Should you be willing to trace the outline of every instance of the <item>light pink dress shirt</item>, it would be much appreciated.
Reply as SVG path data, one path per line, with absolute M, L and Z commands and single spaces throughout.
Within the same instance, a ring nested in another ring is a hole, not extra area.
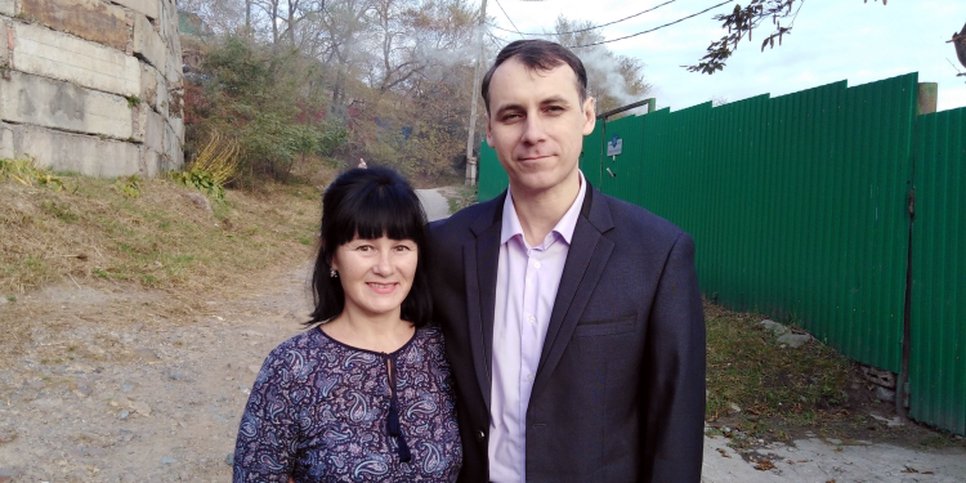
M 506 197 L 503 210 L 494 320 L 490 422 L 490 437 L 488 445 L 490 480 L 497 483 L 525 481 L 526 416 L 532 387 L 555 299 L 574 231 L 586 190 L 586 182 L 580 172 L 580 189 L 573 204 L 539 245 L 532 247 L 527 244 L 520 222 L 513 205 L 511 192 Z

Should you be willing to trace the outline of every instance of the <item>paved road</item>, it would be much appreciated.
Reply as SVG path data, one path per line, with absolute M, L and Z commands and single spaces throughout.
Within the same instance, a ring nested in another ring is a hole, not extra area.
M 772 444 L 758 450 L 752 455 L 754 462 L 748 462 L 727 445 L 727 440 L 722 437 L 705 437 L 702 483 L 766 483 L 791 481 L 812 483 L 835 482 L 966 482 L 966 451 L 960 448 L 914 450 L 881 443 L 863 442 L 848 445 L 816 438 L 795 441 L 792 445 Z
M 433 221 L 439 219 L 449 216 L 449 204 L 447 199 L 436 189 L 417 189 L 416 192 L 422 203 L 429 221 Z

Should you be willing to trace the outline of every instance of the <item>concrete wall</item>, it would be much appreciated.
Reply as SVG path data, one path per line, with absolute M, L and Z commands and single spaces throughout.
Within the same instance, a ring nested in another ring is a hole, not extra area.
M 183 164 L 184 125 L 182 118 L 183 76 L 175 0 L 0 0 L 0 158 L 32 158 L 38 166 L 95 176 L 112 177 L 130 175 L 154 176 L 161 172 L 181 168 Z

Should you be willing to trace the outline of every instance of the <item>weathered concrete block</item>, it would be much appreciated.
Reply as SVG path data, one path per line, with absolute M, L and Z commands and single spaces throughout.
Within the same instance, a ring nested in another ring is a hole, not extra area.
M 150 106 L 157 112 L 164 117 L 174 116 L 179 118 L 183 116 L 182 95 L 183 89 L 180 84 L 173 87 L 165 79 L 154 67 L 147 64 L 141 64 L 141 92 L 140 97 L 143 102 Z
M 131 9 L 152 19 L 158 18 L 160 5 L 158 0 L 111 0 L 115 3 Z
M 121 141 L 109 140 L 94 136 L 75 134 L 29 125 L 18 125 L 16 129 L 13 146 L 14 157 L 29 157 L 35 160 L 37 165 L 59 171 L 68 171 L 80 173 L 89 176 L 108 178 L 140 174 L 141 156 L 140 145 Z
M 134 19 L 133 44 L 133 50 L 135 54 L 139 55 L 150 64 L 157 68 L 160 72 L 165 72 L 168 55 L 165 43 L 150 21 L 146 17 L 139 16 Z
M 141 160 L 139 170 L 142 175 L 146 177 L 155 177 L 164 170 L 164 164 L 162 158 L 159 153 L 145 147 L 142 147 Z
M 180 51 L 180 34 L 179 36 L 180 21 L 175 0 L 159 0 L 158 3 L 159 20 L 157 24 L 160 30 L 161 35 L 166 39 L 169 44 L 169 49 Z
M 66 130 L 108 136 L 121 139 L 126 139 L 132 137 L 131 109 L 126 98 L 84 88 L 64 81 L 59 81 L 13 71 L 0 92 L 0 114 L 4 120 L 32 124 Z
M 6 23 L 0 18 L 0 69 L 3 69 L 9 65 L 9 61 L 12 39 L 8 39 L 8 28 Z M 1 3 L 4 0 L 0 0 Z
M 69 33 L 82 38 L 110 46 L 120 50 L 125 50 L 129 41 L 130 29 L 125 11 L 119 7 L 100 0 L 31 0 L 22 3 L 20 15 L 58 31 Z
M 183 84 L 168 82 L 162 74 L 147 64 L 143 64 L 141 78 L 141 99 L 150 105 L 158 112 L 164 116 L 183 117 Z
M 184 93 L 183 84 L 177 84 L 177 87 L 168 90 L 167 95 L 167 110 L 168 116 L 172 118 L 183 119 L 184 111 Z
M 165 117 L 174 116 L 181 117 L 182 111 L 180 104 L 175 104 L 170 97 L 170 92 L 167 88 L 158 92 L 158 100 L 156 108 L 159 113 Z
M 183 119 L 179 117 L 168 117 L 167 122 L 177 137 L 179 142 L 183 144 L 184 140 L 185 132 L 185 128 Z
M 17 14 L 15 7 L 15 0 L 0 0 L 0 15 L 4 15 L 13 16 Z
M 158 91 L 160 74 L 151 66 L 142 62 L 140 65 L 141 72 L 140 77 L 140 86 L 139 96 L 141 100 L 161 112 L 158 108 Z M 163 86 L 164 83 L 159 84 Z
M 173 170 L 181 169 L 184 164 L 183 139 L 183 135 L 179 136 L 169 124 L 165 123 L 164 149 L 161 155 L 166 158 L 166 169 Z
M 35 25 L 15 24 L 13 28 L 13 52 L 10 64 L 13 69 L 29 73 L 73 82 L 86 87 L 117 93 L 126 96 L 137 95 L 140 89 L 140 69 L 138 60 L 119 51 L 93 42 L 78 39 L 69 35 L 49 30 Z
M 9 159 L 14 157 L 13 130 L 13 126 L 2 122 L 0 122 L 0 158 L 5 158 Z
M 163 142 L 165 126 L 163 117 L 152 109 L 148 105 L 142 104 L 134 110 L 135 130 L 133 138 L 144 143 L 147 148 L 159 152 L 163 150 Z
M 183 63 L 180 51 L 176 51 L 168 60 L 165 65 L 165 69 L 162 71 L 169 85 L 177 85 L 179 86 L 183 84 Z
M 183 166 L 184 123 L 181 97 L 183 80 L 176 0 L 0 0 L 0 157 L 31 157 L 41 166 L 93 176 L 110 177 L 134 174 L 156 176 L 163 170 L 178 169 Z

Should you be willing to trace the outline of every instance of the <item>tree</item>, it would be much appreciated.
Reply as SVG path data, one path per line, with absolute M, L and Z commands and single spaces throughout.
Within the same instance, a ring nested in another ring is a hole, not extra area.
M 474 28 L 479 22 L 478 7 L 463 0 L 180 0 L 178 7 L 196 14 L 205 22 L 218 23 L 205 71 L 198 75 L 212 80 L 190 86 L 191 103 L 186 112 L 194 122 L 189 128 L 194 140 L 209 126 L 237 135 L 252 174 L 282 177 L 310 147 L 313 128 L 325 139 L 340 141 L 328 135 L 332 123 L 345 126 L 346 143 L 330 154 L 354 163 L 360 156 L 371 162 L 393 165 L 417 181 L 431 182 L 459 174 L 467 122 L 465 110 L 471 96 L 478 96 L 478 86 L 470 86 L 475 56 Z M 319 142 L 329 147 L 339 142 Z
M 409 176 L 421 180 L 445 177 L 456 172 L 456 166 L 462 159 L 460 146 L 465 139 L 466 109 L 470 96 L 476 95 L 475 89 L 468 88 L 472 74 L 473 25 L 477 23 L 476 10 L 464 0 L 378 0 L 374 12 L 375 28 L 369 32 L 370 54 L 364 69 L 364 78 L 369 90 L 364 102 L 366 122 L 357 124 L 353 143 L 369 152 L 372 160 L 396 166 Z
M 177 6 L 179 11 L 189 12 L 198 16 L 208 28 L 218 35 L 239 32 L 244 28 L 246 17 L 246 4 L 252 0 L 246 0 L 241 4 L 236 0 L 179 0 Z
M 710 44 L 705 55 L 697 64 L 685 67 L 690 71 L 711 74 L 723 69 L 727 61 L 738 47 L 740 41 L 745 38 L 752 41 L 752 32 L 764 22 L 770 20 L 774 30 L 764 38 L 761 44 L 762 52 L 766 47 L 774 48 L 776 41 L 780 46 L 783 36 L 791 34 L 794 20 L 806 0 L 750 0 L 744 8 L 737 3 L 730 14 L 716 15 L 714 19 L 722 22 L 722 27 L 727 29 L 727 34 Z M 881 0 L 883 5 L 887 5 L 887 0 Z M 866 4 L 869 0 L 863 0 Z

